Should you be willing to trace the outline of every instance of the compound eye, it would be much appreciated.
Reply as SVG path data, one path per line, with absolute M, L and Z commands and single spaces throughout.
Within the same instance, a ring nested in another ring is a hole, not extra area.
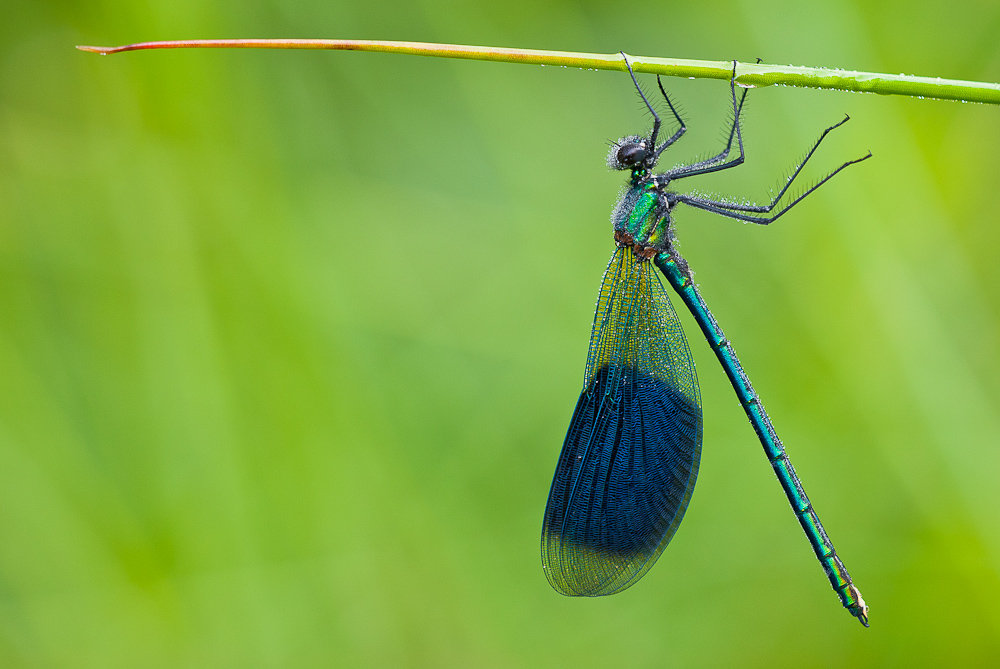
M 630 166 L 640 164 L 647 156 L 647 152 L 644 143 L 629 143 L 620 147 L 617 153 L 617 159 L 621 164 Z

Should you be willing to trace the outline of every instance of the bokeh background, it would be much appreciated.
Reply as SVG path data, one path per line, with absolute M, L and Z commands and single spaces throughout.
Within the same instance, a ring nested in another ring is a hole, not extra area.
M 1000 5 L 984 0 L 605 2 L 539 0 L 498 3 L 282 0 L 4 1 L 0 8 L 0 666 L 12 667 L 984 666 L 1000 658 L 1000 221 L 997 211 L 1000 108 L 786 88 L 752 90 L 746 116 L 747 166 L 684 186 L 762 199 L 824 128 L 849 113 L 854 119 L 825 143 L 807 178 L 872 149 L 876 158 L 845 172 L 776 225 L 758 228 L 692 210 L 677 214 L 682 251 L 758 388 L 828 529 L 872 609 L 868 631 L 843 611 L 819 567 L 718 364 L 689 317 L 682 315 L 700 372 L 706 427 L 700 480 L 685 522 L 658 564 L 635 588 L 606 599 L 568 599 L 549 589 L 539 565 L 539 530 L 550 479 L 582 378 L 596 291 L 612 245 L 608 216 L 623 178 L 603 165 L 608 142 L 648 124 L 625 74 L 357 53 L 220 51 L 150 52 L 104 57 L 74 51 L 73 45 L 209 37 L 327 37 L 418 40 L 713 59 L 742 59 L 1000 82 Z M 719 81 L 666 80 L 691 126 L 667 163 L 716 150 L 726 118 L 727 86 Z

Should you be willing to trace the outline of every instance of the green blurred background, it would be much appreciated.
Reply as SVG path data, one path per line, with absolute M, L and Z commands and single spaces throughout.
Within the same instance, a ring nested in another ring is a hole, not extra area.
M 753 90 L 746 109 L 747 166 L 684 186 L 762 198 L 828 124 L 852 115 L 815 158 L 809 178 L 871 149 L 876 158 L 847 171 L 774 226 L 757 228 L 689 209 L 677 215 L 681 242 L 706 298 L 742 356 L 830 533 L 872 609 L 869 631 L 843 611 L 806 543 L 723 373 L 689 317 L 682 315 L 700 371 L 706 424 L 700 482 L 679 535 L 647 577 L 625 593 L 595 600 L 561 598 L 546 583 L 537 553 L 549 480 L 582 379 L 596 290 L 613 245 L 608 216 L 623 177 L 605 169 L 606 141 L 646 128 L 647 120 L 624 74 L 356 53 L 220 51 L 152 52 L 103 57 L 74 51 L 73 45 L 209 37 L 326 37 L 418 40 L 712 59 L 737 58 L 1000 82 L 1000 6 L 991 0 L 617 2 L 551 0 L 387 2 L 122 0 L 3 0 L 0 14 L 0 667 L 652 666 L 976 666 L 1000 658 L 1000 218 L 997 212 L 1000 108 L 786 88 Z M 666 80 L 692 128 L 667 163 L 718 148 L 728 91 L 723 81 Z

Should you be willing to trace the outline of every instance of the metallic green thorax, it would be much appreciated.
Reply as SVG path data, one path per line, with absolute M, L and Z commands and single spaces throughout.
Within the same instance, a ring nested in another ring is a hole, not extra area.
M 648 180 L 646 171 L 634 171 L 630 186 L 621 196 L 612 214 L 612 220 L 618 243 L 633 246 L 636 254 L 643 258 L 648 259 L 661 252 L 667 251 L 671 237 L 670 228 L 671 222 L 667 200 L 662 189 L 652 180 Z

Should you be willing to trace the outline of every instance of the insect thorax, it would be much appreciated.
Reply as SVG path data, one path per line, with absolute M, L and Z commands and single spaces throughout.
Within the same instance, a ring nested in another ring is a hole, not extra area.
M 642 259 L 647 260 L 668 249 L 670 238 L 670 221 L 669 210 L 662 192 L 653 181 L 633 180 L 632 184 L 623 192 L 614 209 L 611 218 L 614 228 L 616 242 L 621 246 L 627 245 L 632 246 L 636 255 Z

